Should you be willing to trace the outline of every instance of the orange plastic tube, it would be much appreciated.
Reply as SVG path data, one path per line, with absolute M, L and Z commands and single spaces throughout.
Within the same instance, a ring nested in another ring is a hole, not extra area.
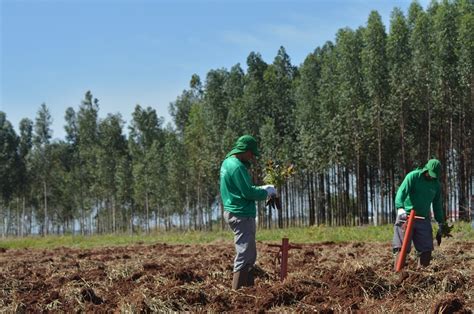
M 403 267 L 405 263 L 407 252 L 408 246 L 411 240 L 412 236 L 412 231 L 416 213 L 414 209 L 412 209 L 408 218 L 407 224 L 401 250 L 398 257 L 396 265 L 396 272 L 399 272 Z

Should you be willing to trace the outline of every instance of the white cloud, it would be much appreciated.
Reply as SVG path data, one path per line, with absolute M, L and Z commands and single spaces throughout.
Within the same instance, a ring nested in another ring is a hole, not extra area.
M 222 40 L 227 43 L 233 44 L 244 47 L 256 47 L 261 46 L 262 41 L 263 42 L 262 38 L 257 37 L 255 34 L 251 34 L 247 32 L 238 31 L 232 30 L 227 30 L 229 31 L 224 31 L 220 32 Z
M 286 25 L 282 24 L 280 25 L 270 25 L 266 26 L 267 31 L 270 36 L 282 39 L 286 41 L 292 41 L 307 40 L 312 37 L 314 37 L 314 33 L 310 30 L 306 29 L 302 29 L 294 25 Z

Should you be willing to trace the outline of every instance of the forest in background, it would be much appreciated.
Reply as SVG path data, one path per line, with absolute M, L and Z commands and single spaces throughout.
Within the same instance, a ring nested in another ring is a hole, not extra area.
M 452 219 L 469 219 L 469 207 L 473 205 L 474 37 L 474 3 L 469 0 L 432 2 L 426 10 L 414 1 L 406 14 L 397 8 L 393 9 L 388 32 L 377 11 L 370 12 L 366 26 L 354 30 L 347 28 L 338 30 L 334 42 L 329 41 L 309 54 L 300 66 L 293 65 L 284 47 L 280 47 L 272 63 L 266 63 L 258 52 L 249 53 L 245 71 L 239 63 L 229 70 L 224 68 L 210 70 L 203 81 L 197 74 L 191 77 L 189 87 L 168 107 L 174 123 L 166 124 L 153 108 L 136 105 L 127 129 L 121 114 L 109 114 L 103 119 L 99 118 L 100 101 L 88 90 L 78 108 L 68 107 L 65 112 L 66 138 L 52 141 L 51 118 L 47 104 L 41 104 L 34 121 L 28 118 L 21 119 L 17 135 L 5 112 L 0 112 L 0 228 L 2 236 L 39 234 L 98 234 L 120 232 L 148 232 L 154 229 L 179 229 L 207 230 L 218 227 L 224 228 L 219 192 L 219 170 L 222 160 L 240 135 L 249 134 L 256 136 L 262 155 L 251 171 L 256 184 L 263 184 L 267 162 L 272 161 L 276 172 L 292 165 L 295 172 L 279 189 L 283 205 L 280 211 L 258 204 L 258 225 L 263 228 L 317 225 L 340 226 L 391 223 L 395 217 L 394 198 L 397 188 L 407 173 L 434 156 L 442 161 L 443 207 Z

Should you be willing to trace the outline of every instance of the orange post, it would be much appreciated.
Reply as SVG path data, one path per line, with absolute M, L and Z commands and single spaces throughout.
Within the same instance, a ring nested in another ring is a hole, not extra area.
M 273 247 L 278 247 L 279 249 L 277 257 L 279 260 L 281 264 L 280 273 L 280 280 L 283 282 L 287 276 L 288 268 L 288 264 L 289 250 L 292 249 L 301 249 L 301 246 L 297 245 L 290 245 L 289 243 L 289 239 L 285 237 L 283 238 L 282 239 L 282 245 L 272 244 L 268 244 L 268 246 Z
M 398 257 L 396 265 L 396 272 L 399 272 L 403 267 L 405 263 L 407 252 L 408 246 L 411 240 L 412 236 L 412 231 L 416 213 L 414 209 L 412 209 L 408 218 L 407 224 L 401 250 Z
M 287 275 L 288 258 L 289 242 L 288 238 L 284 238 L 282 239 L 281 254 L 281 267 L 280 278 L 283 282 Z

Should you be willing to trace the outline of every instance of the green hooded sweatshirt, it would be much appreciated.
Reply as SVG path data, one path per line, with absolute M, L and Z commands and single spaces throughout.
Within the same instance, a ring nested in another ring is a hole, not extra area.
M 441 187 L 439 179 L 441 172 L 441 163 L 435 159 L 430 159 L 423 169 L 417 169 L 408 173 L 398 190 L 396 195 L 395 202 L 396 208 L 404 208 L 408 215 L 412 209 L 415 209 L 417 216 L 422 216 L 426 218 L 430 218 L 431 203 L 433 206 L 433 210 L 435 218 L 438 223 L 444 223 L 445 221 L 444 213 L 442 207 Z M 432 179 L 426 179 L 424 172 L 428 172 Z
M 243 135 L 237 140 L 232 149 L 227 155 L 221 166 L 220 173 L 220 190 L 225 210 L 241 217 L 256 217 L 256 209 L 255 200 L 265 200 L 267 196 L 266 190 L 257 187 L 252 184 L 248 170 L 250 163 L 244 163 L 233 155 L 243 153 L 249 150 L 252 151 L 255 156 L 259 155 L 256 139 L 249 135 Z
M 239 159 L 234 156 L 228 156 L 223 162 L 220 171 L 220 190 L 224 208 L 227 211 L 241 217 L 256 217 L 256 200 L 264 200 L 267 198 L 267 194 L 266 190 L 257 187 L 253 185 L 247 168 Z

